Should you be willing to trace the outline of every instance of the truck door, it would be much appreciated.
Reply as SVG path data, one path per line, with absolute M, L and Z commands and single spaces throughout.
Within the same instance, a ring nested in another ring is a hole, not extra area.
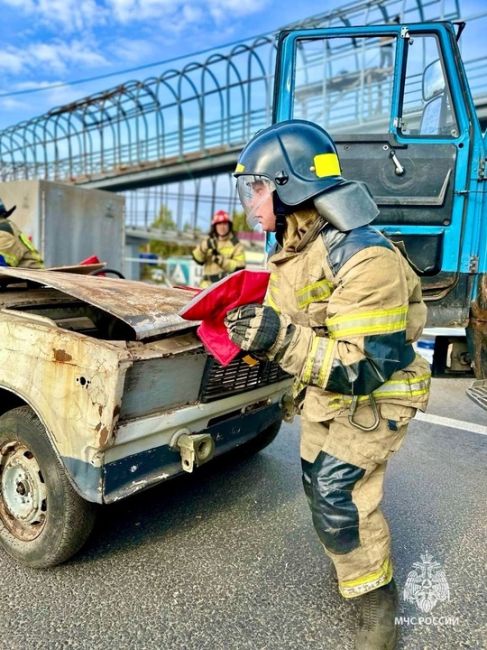
M 482 141 L 474 113 L 474 106 L 462 72 L 453 25 L 431 23 L 426 24 L 306 30 L 282 33 L 279 39 L 274 108 L 274 122 L 295 118 L 310 120 L 323 126 L 336 141 L 344 178 L 366 181 L 380 209 L 380 215 L 374 224 L 394 240 L 403 242 L 409 257 L 421 275 L 425 298 L 430 301 L 429 325 L 467 325 L 471 290 L 471 261 L 473 253 L 475 221 L 480 216 L 467 208 L 466 198 L 472 189 L 473 142 Z

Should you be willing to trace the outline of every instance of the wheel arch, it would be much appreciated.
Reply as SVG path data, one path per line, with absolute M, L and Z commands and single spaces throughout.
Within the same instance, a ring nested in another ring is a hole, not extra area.
M 101 490 L 91 488 L 87 489 L 82 473 L 77 473 L 75 464 L 61 455 L 54 441 L 54 437 L 50 429 L 39 411 L 28 397 L 10 386 L 0 385 L 0 417 L 15 408 L 25 406 L 29 407 L 36 416 L 44 428 L 53 450 L 56 456 L 63 467 L 70 483 L 79 496 L 88 501 L 96 503 L 102 503 Z

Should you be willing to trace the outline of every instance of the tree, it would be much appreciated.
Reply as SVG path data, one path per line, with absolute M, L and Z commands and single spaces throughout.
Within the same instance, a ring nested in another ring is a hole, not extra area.
M 158 216 L 156 218 L 152 223 L 150 227 L 155 229 L 166 230 L 176 230 L 176 225 L 172 217 L 172 213 L 170 209 L 166 206 L 162 204 L 160 207 Z
M 193 247 L 192 242 L 184 243 L 175 243 L 159 239 L 152 239 L 144 248 L 145 252 L 153 253 L 162 259 L 166 259 L 172 256 L 183 255 L 189 255 Z M 177 228 L 172 216 L 172 212 L 167 206 L 161 205 L 158 215 L 155 220 L 151 223 L 151 229 L 158 230 L 162 233 L 165 231 L 175 231 L 175 240 L 177 237 L 176 232 Z
M 253 230 L 248 224 L 246 220 L 246 216 L 244 212 L 235 210 L 232 212 L 233 228 L 234 232 L 249 232 Z

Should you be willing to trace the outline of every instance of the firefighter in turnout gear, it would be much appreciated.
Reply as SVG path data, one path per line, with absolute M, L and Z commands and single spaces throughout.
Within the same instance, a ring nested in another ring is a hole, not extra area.
M 408 424 L 418 409 L 425 410 L 429 394 L 430 370 L 428 363 L 414 352 L 412 343 L 419 338 L 426 319 L 426 308 L 422 300 L 420 281 L 400 249 L 370 225 L 379 212 L 365 184 L 343 179 L 334 142 L 321 127 L 303 120 L 289 120 L 260 131 L 241 153 L 235 173 L 240 198 L 250 224 L 268 232 L 275 232 L 277 243 L 269 258 L 270 282 L 264 305 L 246 305 L 229 312 L 225 321 L 231 339 L 243 349 L 273 360 L 294 377 L 295 403 L 302 416 L 301 451 L 303 485 L 317 533 L 325 551 L 335 565 L 340 593 L 346 598 L 358 597 L 361 605 L 357 647 L 362 650 L 395 647 L 397 631 L 394 624 L 397 596 L 393 576 L 389 528 L 380 509 L 387 461 L 402 443 Z
M 203 277 L 200 286 L 204 288 L 234 272 L 245 267 L 245 255 L 243 246 L 233 232 L 233 225 L 229 213 L 219 209 L 213 216 L 209 234 L 192 252 L 193 259 L 199 264 L 203 266 Z
M 16 224 L 8 219 L 17 207 L 15 206 L 8 211 L 0 198 L 0 266 L 32 268 L 45 268 L 40 254 L 34 246 L 27 235 L 20 230 Z

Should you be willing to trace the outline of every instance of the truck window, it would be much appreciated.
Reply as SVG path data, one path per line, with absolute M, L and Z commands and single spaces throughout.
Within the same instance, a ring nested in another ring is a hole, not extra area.
M 302 39 L 297 40 L 293 117 L 310 120 L 324 126 L 333 136 L 339 133 L 370 134 L 387 134 L 391 111 L 391 102 L 395 45 L 395 36 L 384 35 L 379 37 L 354 37 Z
M 407 57 L 406 74 L 401 103 L 401 117 L 399 128 L 401 135 L 407 137 L 430 137 L 453 138 L 458 137 L 458 127 L 453 110 L 450 93 L 446 76 L 444 72 L 437 39 L 433 35 L 424 36 L 420 35 L 410 39 L 407 48 Z

